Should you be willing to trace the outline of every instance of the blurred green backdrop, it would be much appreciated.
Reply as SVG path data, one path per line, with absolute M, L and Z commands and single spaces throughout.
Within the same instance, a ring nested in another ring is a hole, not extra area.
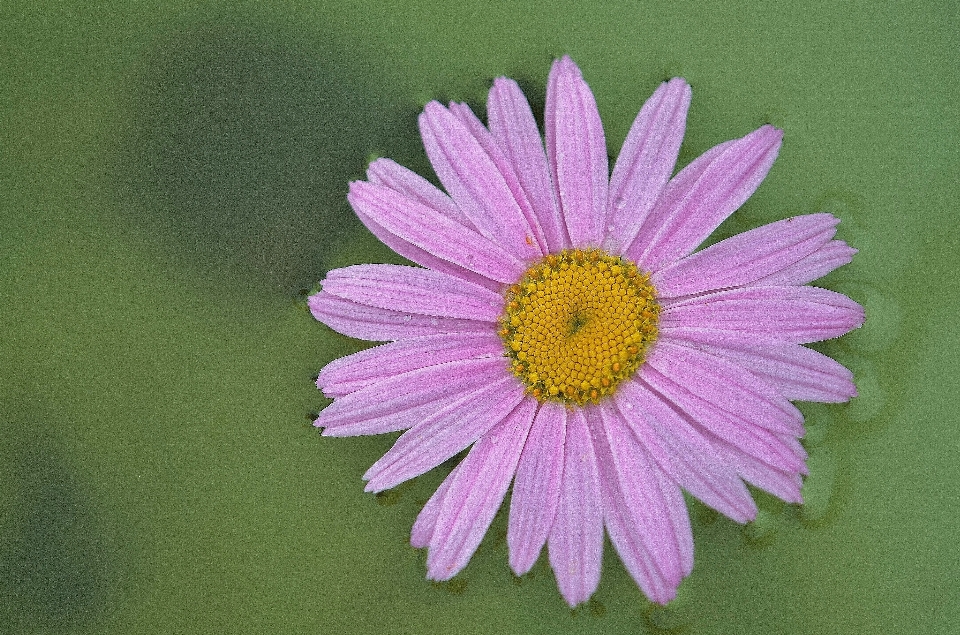
M 960 434 L 957 221 L 960 162 L 960 14 L 956 2 L 549 2 L 352 2 L 331 3 L 0 2 L 0 631 L 7 633 L 238 633 L 242 632 L 447 633 L 953 633 L 960 632 L 958 498 Z M 407 545 L 410 525 L 449 465 L 379 497 L 363 494 L 360 476 L 393 438 L 323 439 L 309 423 L 325 402 L 310 380 L 324 363 L 360 346 L 311 320 L 302 296 L 329 268 L 355 262 L 396 260 L 356 222 L 344 200 L 347 185 L 374 155 L 386 155 L 429 175 L 414 117 L 429 98 L 464 100 L 481 109 L 493 76 L 514 76 L 540 105 L 550 61 L 566 52 L 580 64 L 598 99 L 613 156 L 642 102 L 664 78 L 682 74 L 695 90 L 681 162 L 768 121 L 786 129 L 783 151 L 761 190 L 718 232 L 722 236 L 793 214 L 827 210 L 842 218 L 839 235 L 861 250 L 854 263 L 820 282 L 865 304 L 869 320 L 862 330 L 820 347 L 855 370 L 861 396 L 848 406 L 806 406 L 811 471 L 802 508 L 762 498 L 759 522 L 743 528 L 693 503 L 696 568 L 668 608 L 649 606 L 607 545 L 603 579 L 593 601 L 574 612 L 564 606 L 544 559 L 519 581 L 508 571 L 502 514 L 463 573 L 448 584 L 425 582 L 424 554 Z

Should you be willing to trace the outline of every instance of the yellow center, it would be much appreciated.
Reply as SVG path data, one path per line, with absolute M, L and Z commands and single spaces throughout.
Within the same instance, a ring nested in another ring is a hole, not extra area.
M 614 392 L 619 383 L 633 374 L 643 361 L 645 352 L 656 338 L 659 307 L 648 275 L 641 273 L 634 264 L 597 249 L 576 249 L 547 256 L 529 269 L 520 281 L 508 289 L 499 332 L 511 361 L 513 373 L 527 386 L 528 392 L 541 401 L 554 400 L 569 404 L 595 403 Z

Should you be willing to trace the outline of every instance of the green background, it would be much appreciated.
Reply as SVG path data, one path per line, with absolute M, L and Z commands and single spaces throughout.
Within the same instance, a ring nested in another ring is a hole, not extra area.
M 1 2 L 0 17 L 0 631 L 15 633 L 459 632 L 954 633 L 960 631 L 958 499 L 958 201 L 960 197 L 960 16 L 956 3 L 579 2 L 564 0 L 518 8 L 511 2 L 278 2 L 263 6 L 184 2 Z M 721 236 L 794 214 L 830 210 L 842 219 L 838 235 L 861 250 L 853 263 L 818 284 L 847 293 L 867 307 L 866 327 L 820 348 L 854 369 L 861 396 L 846 406 L 806 406 L 811 471 L 802 508 L 762 497 L 759 522 L 743 528 L 692 503 L 697 563 L 675 602 L 662 610 L 646 603 L 607 544 L 602 581 L 593 600 L 574 612 L 564 605 L 543 557 L 530 575 L 516 580 L 508 570 L 502 513 L 467 568 L 449 584 L 425 581 L 424 554 L 406 543 L 413 519 L 450 464 L 378 497 L 362 493 L 361 474 L 390 446 L 392 438 L 321 439 L 308 420 L 326 403 L 310 382 L 323 363 L 361 346 L 311 320 L 302 298 L 329 268 L 355 262 L 396 260 L 357 224 L 345 202 L 346 185 L 378 154 L 430 174 L 414 125 L 419 108 L 431 98 L 464 100 L 481 109 L 493 76 L 514 76 L 540 107 L 550 61 L 565 52 L 575 57 L 596 95 L 614 156 L 641 104 L 664 78 L 682 74 L 695 90 L 681 162 L 768 121 L 786 129 L 782 154 L 759 192 L 718 232 Z

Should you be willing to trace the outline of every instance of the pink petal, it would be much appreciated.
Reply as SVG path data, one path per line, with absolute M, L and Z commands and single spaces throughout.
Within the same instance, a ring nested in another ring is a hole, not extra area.
M 488 289 L 447 274 L 417 267 L 386 264 L 367 264 L 350 266 L 329 271 L 322 285 L 323 291 L 347 300 L 383 309 L 442 317 L 496 322 L 505 309 L 503 296 Z
M 401 195 L 430 208 L 436 212 L 470 229 L 476 230 L 470 221 L 449 197 L 422 177 L 388 159 L 378 159 L 371 163 L 367 170 L 368 179 L 371 183 L 389 188 Z M 391 233 L 364 214 L 358 211 L 358 217 L 376 237 L 398 254 L 422 266 L 438 271 L 444 272 L 489 288 L 499 289 L 501 285 L 470 270 L 436 256 L 410 243 Z
M 661 337 L 734 361 L 771 384 L 787 399 L 823 402 L 844 402 L 857 394 L 852 380 L 854 375 L 846 368 L 834 360 L 816 351 L 794 343 L 782 341 L 752 333 L 741 333 L 692 328 L 670 328 L 661 330 Z
M 832 240 L 805 258 L 777 272 L 755 281 L 751 285 L 760 286 L 801 285 L 809 283 L 852 261 L 852 256 L 858 252 L 841 240 Z
M 504 175 L 493 158 L 487 153 L 475 133 L 481 133 L 478 129 L 465 125 L 463 121 L 437 102 L 429 102 L 419 118 L 421 135 L 429 158 L 438 176 L 453 199 L 481 234 L 491 241 L 501 245 L 518 260 L 530 261 L 543 255 L 534 242 L 535 233 L 528 223 Z M 495 148 L 492 139 L 488 147 Z M 484 129 L 482 134 L 490 134 Z
M 644 543 L 645 534 L 631 514 L 632 510 L 619 485 L 619 480 L 608 448 L 602 448 L 599 463 L 601 500 L 604 516 L 604 523 L 611 542 L 628 572 L 647 597 L 664 603 L 674 596 L 676 590 L 666 583 L 653 560 L 651 553 Z
M 446 273 L 490 289 L 498 290 L 502 288 L 502 284 L 461 266 L 442 259 L 414 245 L 395 235 L 376 223 L 372 219 L 361 212 L 355 210 L 357 216 L 370 232 L 394 252 L 415 263 L 433 270 Z
M 451 113 L 465 125 L 489 157 L 509 188 L 512 196 L 522 213 L 523 245 L 520 245 L 522 255 L 527 258 L 539 257 L 548 252 L 545 236 L 536 213 L 527 194 L 522 185 L 514 165 L 503 151 L 491 133 L 466 104 L 452 102 L 449 107 Z
M 324 436 L 348 436 L 364 434 L 377 434 L 410 428 L 454 403 L 484 387 L 506 378 L 518 383 L 510 374 L 508 363 L 502 357 L 461 360 L 439 364 L 393 376 L 341 397 L 321 411 L 315 423 L 316 427 L 324 427 Z
M 661 297 L 676 297 L 749 284 L 790 267 L 821 248 L 834 236 L 838 219 L 829 214 L 812 214 L 782 220 L 736 235 L 680 260 L 655 273 L 651 280 Z
M 604 497 L 604 516 L 610 538 L 631 575 L 649 598 L 656 602 L 665 603 L 674 597 L 680 581 L 693 567 L 693 542 L 685 505 L 678 484 L 669 481 L 627 427 L 619 412 L 607 405 L 594 410 L 590 417 L 594 443 L 597 449 L 603 487 L 609 489 Z M 670 506 L 679 506 L 679 514 L 671 510 Z
M 611 453 L 622 476 L 621 487 L 626 499 L 647 499 L 651 508 L 655 507 L 657 497 L 661 496 L 666 516 L 660 520 L 660 531 L 667 534 L 653 538 L 657 544 L 655 559 L 661 572 L 670 571 L 673 566 L 678 566 L 681 579 L 692 572 L 694 561 L 694 543 L 686 505 L 679 483 L 664 470 L 649 451 L 632 432 L 629 425 L 613 403 L 607 403 L 600 413 L 606 426 Z M 631 476 L 642 473 L 652 477 L 651 483 L 643 483 Z M 623 446 L 615 446 L 613 438 L 623 441 Z
M 769 384 L 737 364 L 694 348 L 674 344 L 667 338 L 661 336 L 647 358 L 645 363 L 684 387 L 687 391 L 725 411 L 728 416 L 744 425 L 756 425 L 774 433 L 799 437 L 804 435 L 803 417 L 799 410 Z
M 645 103 L 636 118 L 624 143 L 614 167 L 610 182 L 609 201 L 609 225 L 605 247 L 610 251 L 619 252 L 632 243 L 673 172 L 685 130 L 686 117 L 691 97 L 691 88 L 682 78 L 674 78 L 668 82 L 664 82 Z
M 410 544 L 416 548 L 424 548 L 428 546 L 435 531 L 437 521 L 439 517 L 442 504 L 453 482 L 461 470 L 464 462 L 460 462 L 444 480 L 424 506 L 418 515 L 411 530 Z
M 420 175 L 406 168 L 387 158 L 379 158 L 371 163 L 367 169 L 368 182 L 387 187 L 424 206 L 428 207 L 458 223 L 472 230 L 477 230 L 469 219 L 450 197 Z
M 488 322 L 420 315 L 372 307 L 336 297 L 321 290 L 308 298 L 308 305 L 313 316 L 337 332 L 359 339 L 374 341 L 391 341 L 406 338 L 452 333 L 477 332 L 489 332 L 492 325 Z
M 316 385 L 329 397 L 340 397 L 395 376 L 423 368 L 448 362 L 485 357 L 500 357 L 503 352 L 503 343 L 492 330 L 488 332 L 442 334 L 406 339 L 369 348 L 362 351 L 333 360 L 320 371 Z
M 654 241 L 662 227 L 670 221 L 672 208 L 663 199 L 673 200 L 676 194 L 693 188 L 713 162 L 739 140 L 733 139 L 712 147 L 694 160 L 673 177 L 661 191 L 660 196 L 644 222 L 632 243 L 627 246 L 624 252 L 629 259 L 637 261 Z
M 537 403 L 534 398 L 525 398 L 510 415 L 481 437 L 458 467 L 448 492 L 444 497 L 432 537 L 427 561 L 428 577 L 437 580 L 447 580 L 457 574 L 467 563 L 477 548 L 500 506 L 515 472 L 524 443 L 533 421 Z
M 426 252 L 496 281 L 512 284 L 521 277 L 525 269 L 524 264 L 503 250 L 498 245 L 470 229 L 452 220 L 433 209 L 410 199 L 388 188 L 363 181 L 351 182 L 348 199 L 360 218 L 365 216 L 388 232 Z
M 524 397 L 524 386 L 514 377 L 510 375 L 475 388 L 417 423 L 400 437 L 391 449 L 366 472 L 363 478 L 368 481 L 365 490 L 372 492 L 383 491 L 430 470 L 469 446 L 509 414 Z
M 776 435 L 750 435 L 757 430 L 766 434 L 762 429 L 738 430 L 724 421 L 722 411 L 712 410 L 706 402 L 698 403 L 694 397 L 653 370 L 645 367 L 642 371 L 641 383 L 652 389 L 659 398 L 673 405 L 674 410 L 705 438 L 716 451 L 722 464 L 730 466 L 741 477 L 752 484 L 789 502 L 795 502 L 799 495 L 800 475 L 808 473 L 805 463 L 806 454 L 799 442 L 794 438 L 787 438 Z
M 685 388 L 647 363 L 642 366 L 638 374 L 643 381 L 676 407 L 687 414 L 691 420 L 696 422 L 699 430 L 708 432 L 776 468 L 790 472 L 803 471 L 806 456 L 799 444 L 746 421 L 732 417 L 729 413 Z
M 548 81 L 545 114 L 545 130 L 547 154 L 559 196 L 560 205 L 571 242 L 576 247 L 599 246 L 606 231 L 608 179 L 608 160 L 604 134 L 595 100 L 578 67 L 567 55 L 553 64 Z
M 529 200 L 544 235 L 547 253 L 554 253 L 570 247 L 569 241 L 553 184 L 542 140 L 528 102 L 515 81 L 503 77 L 495 79 L 489 94 L 487 105 L 487 115 L 490 132 L 516 171 L 519 181 Z
M 661 328 L 688 327 L 768 335 L 786 341 L 805 343 L 837 337 L 862 325 L 864 318 L 863 308 L 845 295 L 819 288 L 807 286 L 763 287 L 743 288 L 712 293 L 677 302 L 664 302 L 660 320 Z
M 782 131 L 767 125 L 740 139 L 724 144 L 717 152 L 709 152 L 689 165 L 667 185 L 639 235 L 640 245 L 636 241 L 626 253 L 644 269 L 653 272 L 688 255 L 714 231 L 719 224 L 744 203 L 764 179 L 778 153 L 782 137 Z M 645 246 L 641 254 L 637 251 L 641 245 Z
M 733 467 L 742 478 L 751 484 L 784 500 L 791 503 L 802 503 L 801 488 L 802 484 L 801 475 L 806 473 L 806 467 L 799 471 L 795 470 L 783 470 L 771 465 L 761 457 L 757 457 L 743 448 L 708 433 L 708 437 L 725 463 Z
M 567 411 L 563 405 L 552 402 L 546 402 L 540 406 L 523 449 L 518 465 L 511 500 L 507 540 L 510 566 L 517 576 L 527 573 L 535 563 L 546 540 L 554 521 L 558 503 L 564 460 L 564 450 L 567 422 Z
M 555 519 L 548 538 L 549 559 L 561 593 L 571 608 L 590 598 L 599 583 L 603 543 L 603 519 L 601 505 L 599 476 L 595 453 L 582 409 L 576 409 L 568 414 L 563 473 Z
M 756 517 L 757 508 L 750 494 L 732 467 L 724 463 L 713 446 L 688 420 L 640 382 L 628 381 L 621 384 L 614 398 L 618 410 L 638 440 L 667 474 L 701 501 L 741 524 Z
M 667 475 L 648 454 L 647 460 L 656 478 L 660 491 L 664 499 L 669 518 L 670 530 L 680 552 L 680 564 L 683 578 L 691 574 L 694 563 L 694 550 L 693 537 L 685 499 L 678 483 Z

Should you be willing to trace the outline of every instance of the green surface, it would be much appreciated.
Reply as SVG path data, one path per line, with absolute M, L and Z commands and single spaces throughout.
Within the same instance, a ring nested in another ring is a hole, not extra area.
M 958 497 L 960 434 L 957 221 L 960 163 L 960 16 L 955 3 L 553 2 L 520 11 L 511 3 L 387 2 L 276 3 L 272 9 L 196 3 L 0 3 L 0 587 L 0 631 L 14 633 L 458 632 L 941 633 L 960 633 Z M 722 229 L 726 234 L 796 213 L 828 210 L 842 218 L 838 235 L 861 250 L 854 263 L 821 282 L 866 304 L 868 321 L 863 330 L 820 347 L 854 369 L 862 396 L 847 406 L 807 405 L 811 473 L 803 509 L 762 497 L 760 520 L 746 529 L 693 504 L 696 565 L 675 603 L 659 610 L 647 604 L 607 545 L 603 579 L 593 601 L 573 613 L 564 605 L 543 558 L 530 575 L 516 581 L 508 570 L 502 514 L 464 573 L 443 586 L 425 581 L 424 555 L 406 544 L 411 523 L 449 465 L 379 497 L 362 493 L 361 473 L 391 444 L 391 438 L 323 439 L 307 419 L 325 403 L 310 378 L 327 361 L 357 347 L 310 319 L 300 295 L 334 265 L 395 258 L 361 229 L 344 202 L 346 185 L 376 153 L 427 172 L 414 118 L 424 101 L 439 96 L 481 104 L 493 76 L 515 76 L 540 104 L 551 59 L 566 52 L 575 57 L 597 97 L 614 155 L 641 103 L 663 78 L 680 74 L 692 82 L 694 97 L 681 161 L 768 121 L 785 128 L 784 150 L 760 191 Z

